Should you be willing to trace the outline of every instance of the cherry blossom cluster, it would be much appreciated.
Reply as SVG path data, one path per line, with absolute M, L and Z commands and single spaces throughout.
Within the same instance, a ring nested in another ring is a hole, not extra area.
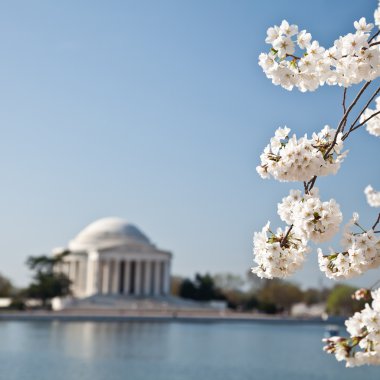
M 329 353 L 334 354 L 338 361 L 346 361 L 346 367 L 360 366 L 365 364 L 374 365 L 380 365 L 380 289 L 371 292 L 372 300 L 372 305 L 366 304 L 364 309 L 356 313 L 345 322 L 346 328 L 351 337 L 347 338 L 337 336 L 324 339 L 325 344 L 324 350 Z
M 372 228 L 366 231 L 358 224 L 359 216 L 355 213 L 353 217 L 345 227 L 341 243 L 343 247 L 342 252 L 335 252 L 330 249 L 330 254 L 324 255 L 321 249 L 318 249 L 318 260 L 320 269 L 328 278 L 335 279 L 348 279 L 360 275 L 366 271 L 380 266 L 380 238 L 376 236 Z M 362 232 L 356 233 L 351 231 L 351 227 L 355 225 L 360 228 Z
M 374 109 L 367 108 L 363 113 L 360 118 L 360 122 L 362 123 L 369 118 L 370 118 L 366 123 L 366 129 L 370 134 L 375 136 L 378 137 L 380 136 L 380 113 L 376 115 L 373 115 L 376 113 L 380 111 L 380 97 L 376 97 L 376 108 Z
M 380 207 L 380 192 L 373 189 L 371 185 L 369 185 L 365 188 L 364 192 L 366 196 L 368 204 L 372 207 Z
M 339 230 L 340 223 L 342 222 L 342 214 L 339 206 L 333 198 L 329 201 L 322 202 L 319 197 L 319 192 L 316 187 L 308 194 L 302 195 L 301 191 L 297 190 L 291 190 L 290 195 L 282 199 L 282 202 L 278 204 L 278 213 L 281 219 L 293 227 L 294 232 L 308 240 L 309 239 L 316 243 L 320 243 L 330 240 Z
M 308 139 L 306 135 L 298 139 L 295 134 L 289 137 L 290 129 L 286 127 L 277 129 L 274 136 L 266 147 L 260 157 L 261 161 L 261 165 L 256 168 L 257 171 L 262 178 L 268 178 L 272 177 L 280 181 L 308 181 L 314 176 L 325 176 L 331 174 L 336 174 L 348 151 L 342 152 L 343 148 L 342 133 L 338 133 L 334 147 L 330 152 L 328 148 L 332 145 L 335 134 L 335 130 L 326 125 L 318 134 L 313 133 L 312 138 Z
M 254 233 L 254 261 L 259 265 L 251 269 L 258 277 L 271 279 L 275 277 L 282 278 L 288 277 L 301 267 L 305 259 L 305 255 L 311 251 L 307 246 L 307 241 L 301 236 L 299 236 L 288 228 L 283 230 L 279 227 L 275 233 L 270 230 L 270 223 L 268 222 L 263 228 L 261 232 Z
M 318 41 L 312 39 L 312 35 L 305 30 L 298 32 L 298 25 L 291 25 L 285 20 L 278 26 L 270 27 L 267 31 L 267 37 L 265 42 L 271 45 L 270 53 L 261 53 L 259 57 L 259 63 L 268 78 L 276 85 L 280 85 L 287 90 L 291 90 L 295 87 L 303 92 L 316 90 L 319 86 L 324 84 L 348 87 L 364 80 L 371 81 L 380 75 L 380 51 L 377 45 L 370 42 L 370 33 L 374 26 L 372 23 L 367 23 L 364 17 L 354 23 L 355 33 L 350 33 L 337 39 L 332 47 L 327 49 L 319 45 Z M 301 51 L 296 53 L 297 47 Z
M 375 10 L 374 15 L 375 25 L 379 27 L 380 27 L 380 1 L 378 1 L 378 8 Z

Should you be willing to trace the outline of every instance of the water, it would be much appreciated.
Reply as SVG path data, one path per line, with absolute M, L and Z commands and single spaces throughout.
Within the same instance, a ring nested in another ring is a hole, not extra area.
M 380 367 L 367 367 L 346 369 L 342 363 L 337 363 L 333 357 L 323 353 L 321 340 L 325 327 L 318 325 L 299 325 L 256 323 L 235 323 L 123 322 L 28 322 L 0 321 L 0 380 L 181 380 L 245 380 L 252 379 L 262 380 L 289 379 L 293 380 L 320 379 L 360 379 L 371 380 L 380 378 Z

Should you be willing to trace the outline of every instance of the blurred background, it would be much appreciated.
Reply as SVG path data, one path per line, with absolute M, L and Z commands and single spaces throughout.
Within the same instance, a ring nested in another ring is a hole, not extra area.
M 84 226 L 103 216 L 120 216 L 138 225 L 161 247 L 174 252 L 172 274 L 190 278 L 196 273 L 229 273 L 244 276 L 252 265 L 252 236 L 269 220 L 278 225 L 277 204 L 295 185 L 260 179 L 255 170 L 260 154 L 277 127 L 286 125 L 299 135 L 319 130 L 326 124 L 336 126 L 341 116 L 342 88 L 324 87 L 313 93 L 290 92 L 272 85 L 257 65 L 258 53 L 269 50 L 264 41 L 267 28 L 286 19 L 311 33 L 322 45 L 330 46 L 338 36 L 353 30 L 353 22 L 364 15 L 369 22 L 378 3 L 374 0 L 348 2 L 344 0 L 309 2 L 299 0 L 285 1 L 141 1 L 88 2 L 17 1 L 0 3 L 0 119 L 1 123 L 0 164 L 2 183 L 0 212 L 0 272 L 19 287 L 26 286 L 31 278 L 25 263 L 27 256 L 49 253 L 53 247 L 66 245 Z M 317 180 L 323 199 L 335 198 L 341 206 L 346 222 L 356 210 L 365 226 L 372 225 L 377 213 L 366 204 L 363 189 L 368 183 L 379 189 L 379 167 L 374 160 L 378 151 L 376 138 L 361 129 L 345 145 L 351 151 L 337 176 Z M 330 284 L 318 270 L 316 255 L 312 254 L 303 270 L 293 278 L 303 288 Z M 354 281 L 355 285 L 371 285 L 379 276 L 374 271 Z M 332 244 L 338 248 L 338 239 Z

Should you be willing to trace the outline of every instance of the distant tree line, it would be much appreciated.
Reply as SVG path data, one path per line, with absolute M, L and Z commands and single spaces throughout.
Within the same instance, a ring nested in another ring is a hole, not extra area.
M 15 290 L 10 280 L 0 274 L 0 297 L 8 298 L 14 295 Z
M 277 279 L 271 280 L 259 279 L 248 272 L 246 279 L 233 274 L 218 274 L 213 276 L 207 273 L 204 275 L 197 273 L 193 279 L 174 276 L 172 279 L 172 294 L 183 298 L 201 301 L 224 300 L 230 309 L 246 312 L 255 311 L 269 314 L 284 313 L 289 313 L 293 305 L 297 303 L 304 303 L 309 306 L 321 303 L 325 303 L 327 313 L 335 315 L 346 315 L 361 309 L 363 305 L 351 299 L 350 295 L 357 289 L 347 285 L 337 284 L 332 288 L 320 288 L 322 289 L 310 288 L 304 291 L 296 284 L 288 281 Z

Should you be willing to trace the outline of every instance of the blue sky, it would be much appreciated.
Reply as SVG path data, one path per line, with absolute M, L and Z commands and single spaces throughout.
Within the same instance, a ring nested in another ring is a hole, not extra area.
M 140 1 L 17 1 L 0 3 L 0 126 L 0 165 L 2 184 L 0 203 L 0 242 L 1 272 L 22 286 L 30 279 L 24 263 L 27 256 L 47 253 L 54 247 L 64 245 L 89 223 L 100 217 L 121 216 L 138 225 L 159 247 L 172 250 L 174 254 L 173 274 L 190 275 L 197 271 L 245 273 L 252 265 L 252 234 L 270 219 L 277 223 L 276 205 L 289 189 L 299 186 L 261 180 L 255 171 L 262 150 L 277 127 L 286 125 L 299 134 L 321 129 L 325 124 L 336 125 L 341 115 L 341 88 L 324 87 L 313 93 L 289 92 L 270 83 L 256 63 L 259 53 L 269 48 L 264 42 L 267 28 L 286 19 L 306 29 L 323 45 L 330 45 L 340 35 L 353 30 L 352 22 L 364 15 L 372 21 L 376 0 L 346 1 L 246 1 L 240 0 Z M 347 220 L 353 211 L 359 212 L 367 223 L 373 221 L 377 212 L 366 205 L 362 190 L 369 183 L 380 189 L 379 168 L 374 161 L 379 141 L 362 130 L 346 143 L 350 153 L 338 175 L 317 181 L 324 199 L 337 198 Z M 305 286 L 318 284 L 323 275 L 318 271 L 315 253 L 304 268 L 294 279 Z M 358 284 L 369 284 L 380 277 L 375 271 L 358 280 Z

